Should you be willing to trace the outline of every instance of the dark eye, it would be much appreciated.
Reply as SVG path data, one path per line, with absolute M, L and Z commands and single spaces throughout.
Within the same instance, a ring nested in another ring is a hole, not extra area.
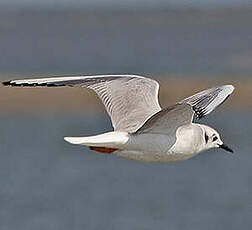
M 206 134 L 205 132 L 205 142 L 207 143 L 209 139 L 209 138 Z
M 213 142 L 217 140 L 218 139 L 215 135 L 213 138 Z

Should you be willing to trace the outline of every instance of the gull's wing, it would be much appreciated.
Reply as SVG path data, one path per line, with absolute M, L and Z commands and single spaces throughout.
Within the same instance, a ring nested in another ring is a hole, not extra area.
M 135 133 L 137 134 L 146 133 L 153 133 L 160 134 L 175 135 L 177 128 L 183 125 L 189 124 L 192 123 L 192 119 L 194 113 L 191 106 L 187 104 L 176 104 L 161 110 L 148 119 Z
M 146 133 L 167 134 L 176 134 L 173 132 L 176 132 L 177 128 L 183 125 L 190 124 L 192 121 L 193 115 L 194 113 L 191 106 L 187 104 L 176 104 L 163 109 L 155 114 L 146 121 L 136 132 L 136 134 Z
M 179 127 L 183 125 L 191 124 L 194 116 L 200 118 L 208 114 L 213 111 L 216 107 L 225 101 L 229 95 L 233 92 L 234 88 L 232 85 L 225 85 L 205 90 L 185 99 L 174 105 L 161 110 L 148 119 L 134 134 L 151 133 L 162 134 L 167 135 L 170 143 L 170 147 L 175 143 L 176 139 L 176 132 Z
M 167 107 L 168 108 L 163 109 L 155 114 L 146 121 L 135 133 L 136 134 L 142 134 L 146 133 L 159 134 L 167 135 L 167 141 L 169 144 L 169 148 L 175 143 L 176 139 L 176 132 L 179 127 L 185 125 L 191 124 L 193 118 L 194 112 L 191 106 L 187 104 L 175 104 L 175 105 Z
M 216 107 L 222 104 L 234 90 L 234 86 L 230 85 L 222 85 L 224 86 L 220 86 L 212 88 L 202 91 L 183 100 L 178 103 L 183 104 L 185 103 L 191 105 L 195 113 L 196 118 L 200 119 L 201 118 L 213 111 Z
M 159 84 L 154 80 L 140 76 L 132 75 L 97 75 L 95 76 L 68 76 L 47 78 L 18 80 L 13 80 L 3 83 L 4 85 L 15 86 L 72 86 L 85 87 L 94 90 L 102 101 L 105 106 L 107 111 L 111 118 L 114 129 L 118 131 L 134 132 L 151 116 L 161 110 L 158 99 Z

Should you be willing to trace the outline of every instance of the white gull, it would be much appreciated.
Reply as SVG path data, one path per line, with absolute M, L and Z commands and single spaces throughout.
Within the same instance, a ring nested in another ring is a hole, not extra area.
M 96 92 L 99 97 L 102 101 L 111 119 L 114 131 L 87 137 L 65 137 L 64 139 L 69 143 L 88 146 L 93 150 L 104 153 L 109 153 L 129 159 L 152 162 L 167 162 L 184 160 L 190 158 L 203 151 L 212 148 L 222 148 L 228 151 L 233 152 L 230 148 L 224 145 L 217 131 L 210 127 L 202 124 L 194 123 L 193 120 L 199 119 L 213 111 L 218 106 L 233 92 L 234 88 L 232 85 L 224 85 L 205 90 L 187 98 L 173 105 L 163 109 L 160 106 L 158 100 L 159 84 L 154 80 L 142 76 L 132 75 L 97 75 L 93 76 L 68 76 L 34 79 L 14 80 L 3 82 L 4 85 L 11 86 L 22 86 L 26 87 L 45 86 L 50 86 L 54 87 L 65 86 L 83 87 L 91 89 Z

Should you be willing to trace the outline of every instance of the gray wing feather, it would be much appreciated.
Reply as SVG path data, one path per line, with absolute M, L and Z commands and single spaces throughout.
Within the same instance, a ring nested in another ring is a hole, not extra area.
M 143 126 L 136 131 L 136 134 L 151 133 L 168 135 L 169 137 L 173 139 L 173 143 L 176 139 L 176 132 L 179 127 L 184 125 L 191 124 L 194 112 L 193 111 L 190 105 L 184 104 L 176 104 L 174 105 L 163 109 L 148 119 L 143 125 Z
M 231 85 L 224 85 L 202 91 L 183 100 L 178 103 L 182 104 L 185 103 L 191 105 L 195 113 L 197 119 L 198 118 L 199 119 L 203 117 L 211 112 L 217 107 L 223 103 L 233 91 L 234 87 Z
M 229 95 L 233 92 L 234 88 L 232 85 L 225 85 L 205 90 L 187 98 L 174 105 L 164 109 L 155 114 L 146 121 L 136 132 L 136 134 L 147 133 L 151 133 L 164 134 L 169 136 L 169 141 L 171 141 L 171 144 L 174 144 L 176 140 L 176 132 L 179 127 L 191 123 L 194 115 L 198 118 L 200 118 L 208 114 L 225 101 Z
M 158 96 L 159 84 L 154 80 L 140 76 L 132 75 L 98 75 L 94 76 L 70 76 L 46 78 L 36 79 L 16 80 L 5 82 L 2 84 L 13 86 L 72 86 L 85 87 L 94 90 L 102 101 L 105 106 L 107 111 L 111 118 L 114 129 L 120 131 L 134 132 L 151 116 L 161 110 L 158 100 Z

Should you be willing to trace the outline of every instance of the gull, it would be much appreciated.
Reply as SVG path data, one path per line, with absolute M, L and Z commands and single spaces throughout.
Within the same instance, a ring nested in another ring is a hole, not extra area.
M 234 89 L 233 85 L 225 85 L 212 88 L 202 91 L 184 99 L 173 105 L 162 109 L 159 104 L 158 98 L 159 84 L 155 80 L 142 76 L 125 74 L 123 75 L 106 75 L 84 76 L 61 76 L 46 78 L 16 80 L 12 80 L 2 83 L 6 86 L 13 86 L 34 87 L 38 86 L 57 87 L 67 86 L 87 88 L 93 90 L 99 97 L 103 103 L 111 119 L 114 130 L 109 132 L 87 137 L 64 137 L 65 141 L 74 144 L 87 146 L 92 150 L 102 153 L 111 154 L 121 157 L 138 161 L 151 162 L 172 162 L 185 160 L 194 156 L 203 151 L 213 148 L 221 148 L 230 152 L 234 152 L 230 148 L 223 143 L 218 132 L 214 129 L 204 124 L 195 123 L 195 121 L 203 117 L 211 112 L 218 106 L 224 102 Z

